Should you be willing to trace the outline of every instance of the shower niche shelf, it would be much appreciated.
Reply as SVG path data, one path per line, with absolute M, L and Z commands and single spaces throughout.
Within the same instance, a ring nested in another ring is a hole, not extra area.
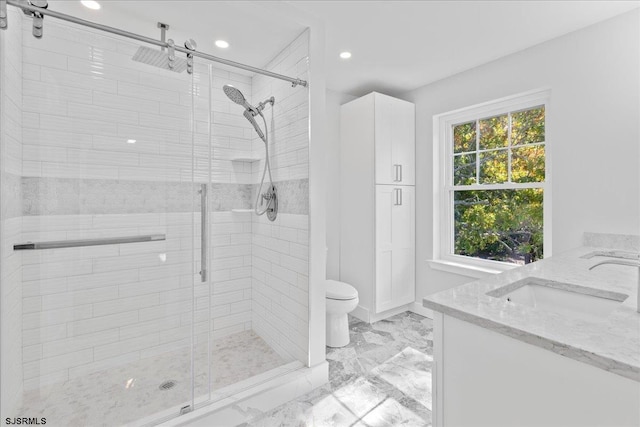
M 243 157 L 239 157 L 237 158 L 232 158 L 231 161 L 234 162 L 255 162 L 261 160 L 258 158 L 251 158 Z
M 231 209 L 231 212 L 234 213 L 249 213 L 253 212 L 253 209 Z

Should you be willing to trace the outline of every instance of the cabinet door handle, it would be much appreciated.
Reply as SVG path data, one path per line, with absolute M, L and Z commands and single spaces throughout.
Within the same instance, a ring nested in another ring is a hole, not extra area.
M 398 165 L 399 169 L 399 178 L 398 182 L 402 182 L 403 178 L 402 168 L 402 164 L 400 164 Z
M 398 188 L 394 188 L 394 195 L 395 199 L 394 204 L 395 206 L 399 206 L 402 205 L 402 189 Z
M 395 164 L 393 165 L 394 169 L 394 182 L 398 182 L 399 178 L 399 165 L 397 164 Z

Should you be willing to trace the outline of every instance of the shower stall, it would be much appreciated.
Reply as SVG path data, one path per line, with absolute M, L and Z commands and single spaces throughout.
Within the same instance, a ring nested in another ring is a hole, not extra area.
M 0 281 L 2 418 L 45 418 L 47 426 L 154 425 L 227 398 L 307 366 L 309 358 L 309 106 L 308 75 L 309 31 L 304 29 L 261 68 L 239 64 L 198 51 L 194 43 L 155 40 L 85 22 L 55 11 L 55 2 L 45 11 L 42 2 L 0 1 Z M 244 111 L 222 89 L 227 86 L 244 95 Z

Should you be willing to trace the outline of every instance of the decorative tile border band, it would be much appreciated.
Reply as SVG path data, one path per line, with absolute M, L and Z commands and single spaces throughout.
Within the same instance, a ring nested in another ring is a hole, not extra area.
M 149 213 L 164 212 L 189 212 L 199 210 L 200 199 L 197 192 L 199 184 L 189 183 L 86 179 L 23 177 L 21 186 L 22 194 L 22 216 L 52 215 Z M 233 209 L 250 209 L 253 205 L 258 185 L 242 184 L 229 184 L 213 183 L 210 189 L 212 211 L 227 211 Z M 279 211 L 283 213 L 308 214 L 308 179 L 276 182 L 279 196 Z

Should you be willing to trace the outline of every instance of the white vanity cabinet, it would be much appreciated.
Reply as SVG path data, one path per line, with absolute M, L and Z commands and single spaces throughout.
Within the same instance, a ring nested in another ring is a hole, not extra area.
M 415 186 L 415 137 L 415 108 L 411 103 L 374 92 L 343 105 L 341 111 L 341 207 L 340 280 L 353 285 L 358 290 L 360 302 L 358 308 L 351 314 L 365 321 L 372 322 L 404 310 L 415 301 Z
M 588 427 L 640 427 L 640 317 L 635 300 L 638 283 L 637 269 L 610 263 L 616 258 L 633 257 L 640 248 L 628 252 L 619 248 L 633 236 L 617 235 L 592 235 L 603 247 L 583 246 L 495 275 L 425 296 L 422 306 L 433 310 L 432 420 L 434 427 Z M 536 300 L 520 299 L 520 291 L 529 292 Z M 598 269 L 590 269 L 603 259 L 609 263 Z
M 436 311 L 434 315 L 434 367 L 432 371 L 433 427 L 547 427 L 637 427 L 640 423 L 640 382 L 570 358 L 542 348 Z M 555 345 L 562 349 L 562 344 Z

